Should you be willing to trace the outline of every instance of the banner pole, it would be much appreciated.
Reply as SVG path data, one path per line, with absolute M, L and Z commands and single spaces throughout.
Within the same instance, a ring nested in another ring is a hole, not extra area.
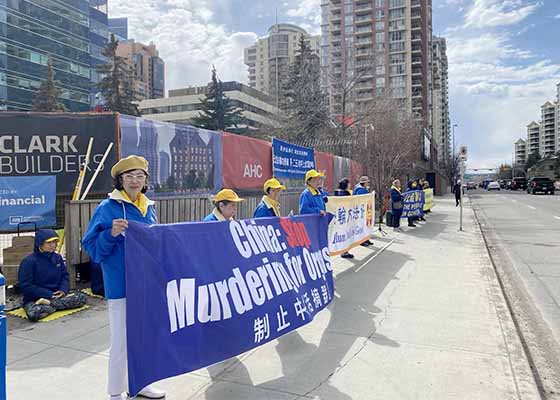
M 110 142 L 108 146 L 105 153 L 104 153 L 103 157 L 97 167 L 94 174 L 80 199 L 81 200 L 85 200 L 85 199 L 95 180 L 100 171 L 103 166 L 108 155 L 113 146 L 113 142 Z

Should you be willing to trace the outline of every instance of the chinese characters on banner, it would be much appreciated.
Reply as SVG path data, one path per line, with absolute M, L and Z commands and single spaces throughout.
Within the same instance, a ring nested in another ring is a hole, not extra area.
M 332 256 L 341 254 L 359 245 L 370 238 L 375 229 L 375 207 L 375 193 L 365 194 L 366 195 L 335 197 L 329 197 L 326 205 L 328 212 L 335 216 L 329 226 L 329 235 L 328 233 L 330 255 Z
M 423 211 L 428 211 L 432 209 L 434 205 L 433 202 L 434 199 L 433 188 L 428 188 L 430 189 L 424 189 L 424 204 Z
M 275 177 L 291 179 L 304 180 L 307 171 L 315 168 L 314 149 L 296 145 L 273 138 L 272 144 L 273 160 L 273 173 Z
M 403 212 L 401 218 L 419 217 L 424 215 L 423 209 L 424 207 L 424 191 L 420 190 L 416 190 L 414 191 L 408 191 L 403 194 Z
M 134 395 L 149 383 L 199 369 L 237 355 L 277 338 L 308 323 L 331 302 L 334 294 L 334 285 L 327 239 L 327 233 L 330 217 L 307 215 L 288 218 L 265 218 L 250 220 L 203 223 L 186 223 L 150 226 L 131 222 L 125 236 L 126 262 L 128 373 L 130 393 Z

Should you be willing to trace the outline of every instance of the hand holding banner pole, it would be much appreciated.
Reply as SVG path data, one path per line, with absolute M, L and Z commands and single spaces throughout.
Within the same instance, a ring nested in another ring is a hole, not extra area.
M 94 174 L 80 199 L 80 200 L 84 200 L 89 192 L 96 178 L 104 164 L 107 157 L 113 146 L 113 142 L 110 142 L 108 146 L 99 164 L 96 169 Z

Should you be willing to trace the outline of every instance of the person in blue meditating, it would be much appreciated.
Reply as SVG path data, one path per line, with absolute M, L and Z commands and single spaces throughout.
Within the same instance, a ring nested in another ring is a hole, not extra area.
M 118 161 L 111 169 L 114 189 L 109 195 L 108 199 L 103 200 L 95 210 L 82 243 L 93 261 L 101 264 L 108 308 L 110 335 L 110 344 L 108 370 L 108 392 L 110 400 L 123 400 L 128 398 L 126 320 L 126 306 L 125 255 L 124 237 L 130 221 L 148 224 L 156 224 L 156 214 L 153 202 L 146 197 L 148 178 L 148 161 L 143 157 L 132 155 Z M 165 392 L 149 384 L 138 394 L 145 398 L 160 399 L 165 397 Z
M 253 217 L 255 218 L 281 216 L 280 211 L 280 207 L 279 200 L 281 191 L 286 190 L 286 187 L 280 183 L 276 178 L 271 178 L 264 183 L 263 188 L 265 194 L 255 210 Z
M 87 296 L 82 293 L 69 293 L 69 275 L 62 256 L 56 252 L 59 238 L 55 231 L 50 229 L 42 229 L 37 231 L 35 238 L 34 252 L 23 259 L 18 269 L 18 284 L 23 294 L 23 306 L 30 321 L 37 321 L 57 311 L 78 308 L 87 303 Z

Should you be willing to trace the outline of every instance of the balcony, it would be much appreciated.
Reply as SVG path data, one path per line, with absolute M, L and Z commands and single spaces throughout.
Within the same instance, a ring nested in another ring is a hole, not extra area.
M 372 27 L 371 25 L 367 26 L 357 27 L 355 29 L 355 33 L 356 35 L 365 34 L 370 34 L 373 32 Z
M 366 11 L 372 11 L 373 9 L 372 3 L 368 1 L 367 3 L 358 4 L 354 6 L 354 10 L 356 13 Z
M 411 9 L 413 9 L 413 10 L 417 8 L 420 8 L 421 7 L 421 3 L 420 0 L 412 0 L 411 3 Z
M 354 20 L 355 25 L 358 26 L 365 24 L 370 24 L 373 22 L 373 18 L 372 14 L 367 14 L 365 15 L 360 15 L 355 17 Z

